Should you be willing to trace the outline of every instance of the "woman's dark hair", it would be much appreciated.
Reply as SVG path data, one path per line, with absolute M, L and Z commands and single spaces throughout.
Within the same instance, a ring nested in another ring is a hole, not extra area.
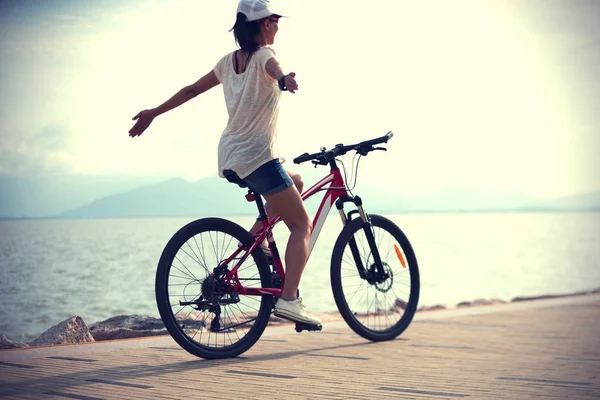
M 255 38 L 256 34 L 260 31 L 260 21 L 247 21 L 246 15 L 240 12 L 237 16 L 235 24 L 232 28 L 236 42 L 243 51 L 251 54 L 257 50 L 260 47 Z

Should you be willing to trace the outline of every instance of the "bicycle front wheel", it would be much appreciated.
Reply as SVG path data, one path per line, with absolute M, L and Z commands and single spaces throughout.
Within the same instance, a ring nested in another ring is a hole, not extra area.
M 245 296 L 234 293 L 224 280 L 224 274 L 233 268 L 246 251 L 242 250 L 233 258 L 240 245 L 247 250 L 253 244 L 253 238 L 245 229 L 230 221 L 218 218 L 205 218 L 188 223 L 174 235 L 165 247 L 158 265 L 155 284 L 157 305 L 163 322 L 171 335 L 180 346 L 194 355 L 208 359 L 234 357 L 248 350 L 260 337 L 268 323 L 273 303 L 271 295 Z M 258 247 L 238 269 L 238 280 L 244 287 L 270 287 L 270 270 L 263 252 Z
M 371 228 L 380 257 L 382 261 L 385 279 L 376 279 L 377 269 L 370 246 L 367 240 L 361 219 L 357 218 L 348 223 L 341 232 L 334 246 L 331 263 L 331 282 L 334 298 L 339 311 L 348 325 L 358 334 L 366 339 L 374 341 L 391 340 L 401 334 L 409 325 L 416 311 L 418 301 L 420 284 L 417 260 L 409 241 L 399 227 L 389 220 L 379 215 L 370 215 Z

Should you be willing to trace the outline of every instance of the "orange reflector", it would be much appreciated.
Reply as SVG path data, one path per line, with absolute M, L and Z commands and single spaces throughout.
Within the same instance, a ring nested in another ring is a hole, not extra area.
M 394 244 L 394 248 L 397 256 L 403 267 L 406 268 L 406 264 L 404 258 L 400 249 L 397 244 Z

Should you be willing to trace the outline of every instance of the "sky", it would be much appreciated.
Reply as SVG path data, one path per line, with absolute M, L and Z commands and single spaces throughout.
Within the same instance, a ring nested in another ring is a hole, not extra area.
M 394 132 L 386 153 L 374 153 L 361 162 L 360 178 L 410 194 L 426 193 L 457 186 L 523 193 L 538 196 L 561 196 L 600 190 L 600 114 L 597 110 L 600 87 L 600 2 L 579 0 L 443 1 L 374 0 L 367 3 L 336 0 L 279 0 L 284 15 L 273 47 L 285 72 L 296 72 L 300 89 L 296 94 L 284 93 L 279 120 L 279 142 L 289 167 L 302 173 L 304 166 L 291 165 L 292 157 L 340 143 L 348 144 Z M 101 0 L 90 2 L 75 0 L 2 0 L 0 4 L 0 176 L 23 177 L 78 174 L 178 176 L 193 180 L 216 174 L 216 148 L 227 118 L 221 87 L 217 87 L 157 119 L 141 137 L 133 139 L 127 135 L 139 110 L 157 106 L 211 70 L 221 57 L 236 48 L 231 32 L 237 4 L 236 0 Z

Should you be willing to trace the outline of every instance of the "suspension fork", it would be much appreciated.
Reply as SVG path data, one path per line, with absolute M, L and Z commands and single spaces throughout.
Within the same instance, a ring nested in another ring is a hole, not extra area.
M 355 203 L 360 216 L 363 223 L 362 226 L 374 260 L 377 271 L 375 278 L 374 276 L 376 282 L 380 283 L 384 281 L 388 278 L 384 270 L 382 261 L 375 241 L 374 232 L 373 226 L 370 219 L 363 209 L 362 205 L 362 201 L 360 197 L 356 196 L 355 199 Z
M 374 260 L 377 271 L 376 277 L 369 277 L 361 258 L 354 236 L 351 236 L 348 243 L 358 271 L 359 275 L 362 279 L 375 278 L 375 281 L 381 282 L 386 279 L 382 261 L 376 244 L 371 222 L 364 210 L 362 206 L 362 199 L 358 196 L 353 197 L 346 195 L 339 198 L 336 202 L 336 207 L 338 210 L 344 226 L 351 222 L 353 213 L 358 213 L 362 221 L 362 226 Z M 343 203 L 350 202 L 355 204 L 357 209 L 349 212 L 347 217 L 344 212 Z

